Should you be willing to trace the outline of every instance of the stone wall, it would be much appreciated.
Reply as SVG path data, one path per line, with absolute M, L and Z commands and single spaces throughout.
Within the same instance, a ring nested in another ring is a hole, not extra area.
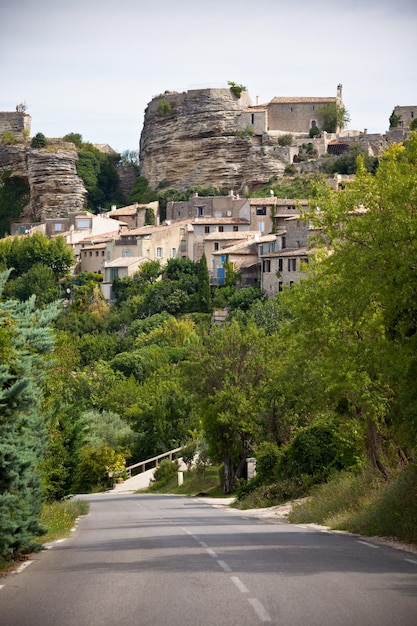
M 23 137 L 23 133 L 25 130 L 27 135 L 30 135 L 31 123 L 31 116 L 27 114 L 18 112 L 0 112 L 0 137 L 4 135 L 7 132 L 11 132 L 18 137 Z

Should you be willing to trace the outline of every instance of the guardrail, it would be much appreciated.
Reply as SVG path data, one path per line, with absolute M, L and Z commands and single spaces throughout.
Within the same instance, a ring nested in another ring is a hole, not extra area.
M 134 475 L 140 472 L 138 472 L 132 474 L 132 470 L 139 468 L 141 473 L 142 472 L 146 471 L 146 465 L 150 463 L 155 463 L 155 467 L 158 467 L 158 462 L 162 459 L 168 457 L 171 462 L 173 459 L 173 455 L 178 452 L 186 448 L 186 446 L 182 446 L 164 453 L 140 462 L 134 464 L 126 467 L 126 472 L 129 479 Z

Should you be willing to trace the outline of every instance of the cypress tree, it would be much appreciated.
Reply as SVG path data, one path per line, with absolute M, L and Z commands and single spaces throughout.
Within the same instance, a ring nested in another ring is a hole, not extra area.
M 31 548 L 34 537 L 42 535 L 44 531 L 39 522 L 42 505 L 42 492 L 39 466 L 47 439 L 47 433 L 40 411 L 41 382 L 45 364 L 43 356 L 52 350 L 53 341 L 50 323 L 58 313 L 57 304 L 50 305 L 44 310 L 35 310 L 35 297 L 23 302 L 11 300 L 0 302 L 0 556 L 4 558 L 15 558 Z M 0 298 L 9 273 L 4 271 L 0 276 Z
M 199 307 L 199 311 L 205 313 L 211 313 L 212 309 L 212 301 L 210 284 L 210 280 L 207 263 L 206 254 L 205 256 L 204 252 L 198 264 L 198 292 L 197 292 Z

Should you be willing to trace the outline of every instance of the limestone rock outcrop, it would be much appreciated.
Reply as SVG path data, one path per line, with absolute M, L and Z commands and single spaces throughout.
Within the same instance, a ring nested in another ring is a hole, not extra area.
M 12 175 L 27 180 L 30 191 L 30 200 L 19 221 L 42 221 L 46 218 L 66 216 L 70 212 L 82 210 L 87 194 L 83 181 L 77 174 L 76 169 L 77 153 L 73 144 L 61 142 L 53 143 L 49 141 L 47 147 L 42 149 L 33 149 L 26 145 L 6 145 L 0 146 L 0 176 L 8 170 Z
M 241 190 L 245 187 L 266 183 L 273 176 L 282 175 L 286 164 L 280 157 L 279 152 L 265 151 L 262 145 L 262 136 L 246 132 L 242 122 L 242 113 L 250 104 L 249 96 L 245 90 L 238 99 L 230 89 L 202 89 L 179 93 L 166 93 L 153 99 L 147 106 L 140 142 L 140 172 L 148 181 L 151 187 L 168 186 L 183 190 L 193 186 L 199 186 Z

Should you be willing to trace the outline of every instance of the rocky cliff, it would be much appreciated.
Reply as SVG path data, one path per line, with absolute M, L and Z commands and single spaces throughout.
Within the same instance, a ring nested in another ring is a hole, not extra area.
M 40 221 L 46 218 L 66 216 L 68 212 L 82 210 L 87 193 L 82 180 L 77 174 L 76 169 L 77 153 L 73 144 L 60 142 L 54 143 L 49 141 L 47 147 L 42 149 L 33 149 L 26 145 L 0 145 L 0 176 L 8 170 L 12 175 L 27 180 L 30 191 L 30 200 L 19 221 Z
M 262 136 L 249 134 L 242 125 L 242 113 L 251 102 L 245 90 L 238 99 L 229 89 L 203 89 L 189 91 L 185 93 L 166 93 L 153 99 L 147 106 L 140 141 L 140 173 L 148 180 L 151 187 L 156 188 L 161 185 L 173 187 L 183 190 L 193 186 L 212 186 L 218 188 L 241 190 L 245 187 L 265 183 L 273 176 L 282 175 L 286 164 L 279 155 L 265 150 L 262 145 Z

